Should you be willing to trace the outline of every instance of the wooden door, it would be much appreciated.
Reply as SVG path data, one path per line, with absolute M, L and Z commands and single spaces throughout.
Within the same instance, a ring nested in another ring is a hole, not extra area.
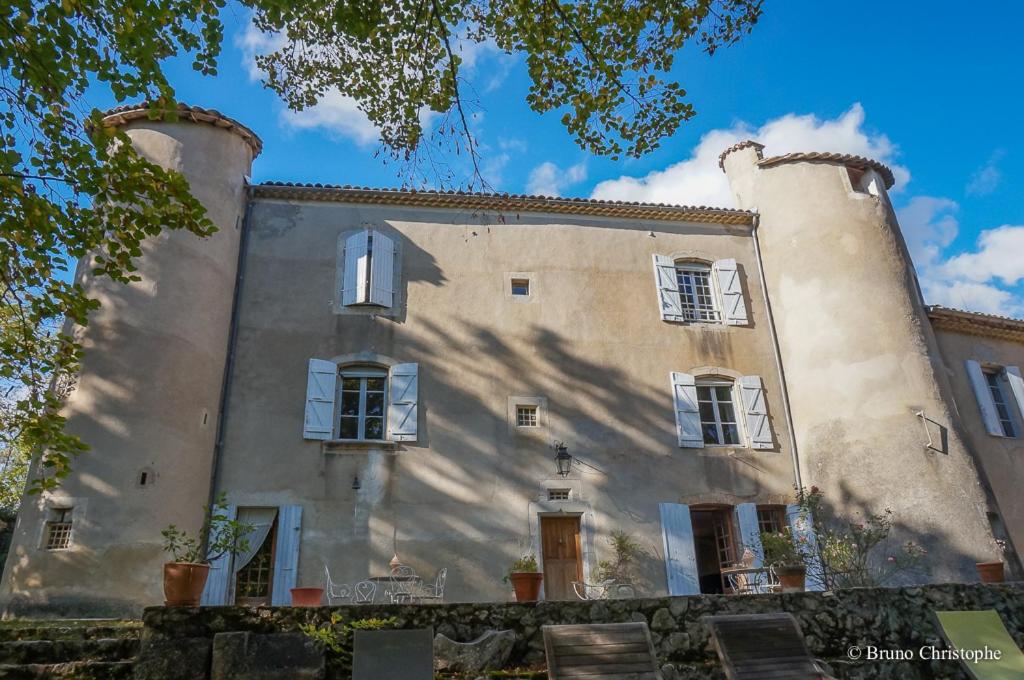
M 580 517 L 541 517 L 542 554 L 544 573 L 543 586 L 546 600 L 561 600 L 576 599 L 572 583 L 583 579 L 580 531 Z

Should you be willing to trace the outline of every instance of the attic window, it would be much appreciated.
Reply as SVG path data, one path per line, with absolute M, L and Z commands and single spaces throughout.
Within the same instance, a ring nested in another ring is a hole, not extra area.
M 521 278 L 513 278 L 511 281 L 511 292 L 513 296 L 530 296 L 530 283 L 529 279 Z
M 569 501 L 571 497 L 571 489 L 565 488 L 552 488 L 548 490 L 548 501 Z

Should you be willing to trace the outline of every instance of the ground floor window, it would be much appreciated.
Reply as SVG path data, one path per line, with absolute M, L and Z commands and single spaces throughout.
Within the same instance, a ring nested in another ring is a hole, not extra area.
M 724 587 L 721 570 L 731 566 L 736 562 L 735 533 L 733 522 L 733 512 L 731 507 L 704 507 L 699 506 L 690 508 L 700 589 L 702 593 L 724 593 Z
M 265 535 L 256 534 L 263 539 L 258 546 L 250 545 L 251 558 L 243 564 L 235 564 L 235 604 L 253 606 L 270 604 L 271 599 L 274 567 L 277 523 L 275 518 Z M 249 555 L 244 554 L 237 557 L 240 561 Z
M 65 550 L 70 547 L 72 526 L 72 508 L 55 508 L 51 510 L 51 519 L 46 524 L 45 548 L 48 550 Z

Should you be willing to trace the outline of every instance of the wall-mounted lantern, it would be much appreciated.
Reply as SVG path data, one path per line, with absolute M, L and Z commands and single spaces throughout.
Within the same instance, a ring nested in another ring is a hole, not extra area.
M 573 462 L 573 457 L 568 453 L 567 446 L 562 442 L 555 442 L 555 449 L 556 453 L 555 460 L 557 472 L 560 477 L 564 478 L 568 476 L 571 470 Z

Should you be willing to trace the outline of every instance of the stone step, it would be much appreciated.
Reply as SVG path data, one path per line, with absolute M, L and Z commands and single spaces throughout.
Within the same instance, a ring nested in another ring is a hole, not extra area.
M 5 642 L 0 642 L 0 664 L 52 664 L 76 661 L 118 661 L 132 659 L 137 655 L 140 643 L 138 637 L 126 637 L 122 638 L 108 638 L 69 640 L 24 640 Z
M 52 664 L 0 664 L 0 680 L 125 680 L 132 677 L 133 661 L 108 661 L 104 662 L 90 661 L 75 661 L 66 663 Z
M 86 619 L 80 620 L 45 621 L 22 621 L 0 622 L 0 642 L 8 642 L 28 640 L 80 640 L 122 638 L 130 638 L 137 639 L 141 633 L 142 621 L 134 620 L 102 619 Z

